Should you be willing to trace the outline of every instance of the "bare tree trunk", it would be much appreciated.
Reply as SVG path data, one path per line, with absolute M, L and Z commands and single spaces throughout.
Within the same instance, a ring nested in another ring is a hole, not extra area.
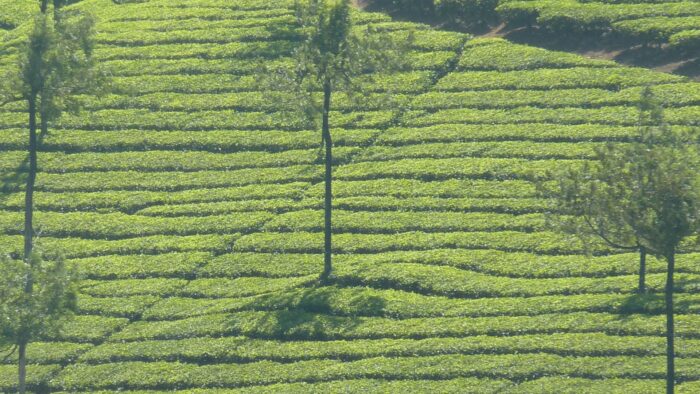
M 29 100 L 29 145 L 28 149 L 29 161 L 28 175 L 26 184 L 25 197 L 25 211 L 24 234 L 24 259 L 27 264 L 31 264 L 30 257 L 33 247 L 33 238 L 34 234 L 33 225 L 33 195 L 37 169 L 37 126 L 36 122 L 37 114 L 37 109 L 36 104 L 37 98 L 34 94 Z M 31 291 L 30 282 L 27 291 Z
M 24 235 L 24 253 L 23 257 L 25 262 L 28 266 L 32 266 L 31 256 L 33 248 L 33 194 L 37 168 L 37 142 L 36 117 L 37 113 L 36 104 L 37 96 L 33 95 L 29 100 L 29 146 L 28 150 L 29 158 L 29 166 L 25 194 L 25 212 Z M 18 368 L 19 382 L 18 386 L 20 394 L 26 393 L 26 348 L 28 340 L 22 337 L 18 342 Z M 33 278 L 30 270 L 26 279 L 24 292 L 31 293 L 33 289 Z
M 332 271 L 332 223 L 331 219 L 332 215 L 332 143 L 329 122 L 329 115 L 331 99 L 331 89 L 330 82 L 326 81 L 323 86 L 324 94 L 322 128 L 322 138 L 325 143 L 325 185 L 324 208 L 325 219 L 324 222 L 324 270 L 321 276 L 321 281 L 327 281 Z
M 43 0 L 41 1 L 40 10 L 42 14 L 44 14 L 46 13 L 48 6 L 48 0 Z
M 674 312 L 673 303 L 674 281 L 675 257 L 675 249 L 672 249 L 667 258 L 667 276 L 665 293 L 666 313 L 666 319 L 667 325 L 666 329 L 667 343 L 667 365 L 666 388 L 667 394 L 674 394 L 675 378 L 675 366 L 674 337 Z
M 23 340 L 18 344 L 18 359 L 19 357 L 18 369 L 19 379 L 18 390 L 20 394 L 24 394 L 26 391 L 26 352 L 27 342 Z
M 640 254 L 639 280 L 638 289 L 638 293 L 642 294 L 646 292 L 645 280 L 646 270 L 646 262 L 647 252 L 645 247 L 641 246 L 639 250 Z

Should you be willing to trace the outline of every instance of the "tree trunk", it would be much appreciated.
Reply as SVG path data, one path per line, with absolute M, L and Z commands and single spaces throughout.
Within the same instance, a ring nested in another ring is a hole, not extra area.
M 329 124 L 329 115 L 331 100 L 331 89 L 330 82 L 326 81 L 323 86 L 324 94 L 322 122 L 322 138 L 325 143 L 325 173 L 324 220 L 324 270 L 321 277 L 321 281 L 327 281 L 332 271 L 332 223 L 331 219 L 332 215 L 332 143 Z
M 18 390 L 20 394 L 24 394 L 26 391 L 26 352 L 27 342 L 23 340 L 18 344 L 18 360 L 19 358 L 18 367 L 19 379 L 18 386 Z
M 28 150 L 29 160 L 29 164 L 25 195 L 25 211 L 24 234 L 24 259 L 27 264 L 31 263 L 30 258 L 33 248 L 33 238 L 34 234 L 33 227 L 33 195 L 37 169 L 37 128 L 36 121 L 37 113 L 36 102 L 37 98 L 34 94 L 29 100 L 29 145 Z M 28 290 L 31 291 L 31 283 L 28 283 Z
M 48 6 L 48 0 L 43 0 L 41 1 L 40 10 L 42 14 L 44 14 L 46 13 Z
M 666 319 L 667 325 L 666 329 L 667 343 L 667 366 L 666 389 L 667 394 L 674 394 L 675 376 L 675 366 L 674 337 L 674 313 L 673 302 L 674 280 L 675 251 L 673 248 L 667 257 L 667 265 L 668 263 L 665 294 L 666 312 Z
M 29 167 L 25 194 L 24 250 L 24 262 L 30 267 L 32 263 L 31 256 L 33 248 L 33 194 L 37 168 L 37 142 L 36 117 L 37 113 L 36 102 L 37 96 L 33 95 L 29 100 L 29 146 L 28 150 L 29 156 Z M 26 391 L 26 348 L 28 341 L 26 338 L 20 337 L 18 344 L 18 357 L 19 393 L 24 394 Z M 33 279 L 31 271 L 29 269 L 26 280 L 24 292 L 31 293 L 33 289 Z
M 642 294 L 646 292 L 645 280 L 646 270 L 646 262 L 647 252 L 645 247 L 641 246 L 639 250 L 640 254 L 639 280 L 638 289 L 638 293 Z

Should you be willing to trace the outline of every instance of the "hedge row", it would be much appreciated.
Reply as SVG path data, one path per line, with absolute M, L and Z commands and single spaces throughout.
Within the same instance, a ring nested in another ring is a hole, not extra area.
M 316 131 L 280 131 L 268 130 L 264 131 L 244 130 L 188 131 L 124 130 L 116 132 L 105 132 L 81 130 L 55 130 L 42 141 L 41 150 L 48 151 L 81 152 L 86 151 L 105 151 L 109 152 L 122 151 L 177 150 L 200 150 L 216 152 L 269 151 L 273 152 L 296 149 L 311 149 L 320 147 L 320 134 Z M 334 147 L 366 145 L 380 130 L 358 129 L 348 130 L 337 128 L 333 130 Z M 26 130 L 16 129 L 0 130 L 1 139 L 0 146 L 5 150 L 26 150 Z
M 184 28 L 180 30 L 156 31 L 143 31 L 137 22 L 130 24 L 130 30 L 105 32 L 100 32 L 94 36 L 97 44 L 123 46 L 136 46 L 181 43 L 201 43 L 205 44 L 212 43 L 225 44 L 235 42 L 258 41 L 267 41 L 288 39 L 293 40 L 300 38 L 299 34 L 288 25 L 276 24 L 266 20 L 261 20 L 261 26 L 247 26 L 240 28 L 223 27 L 192 30 Z
M 111 317 L 92 315 L 88 316 L 78 315 L 67 322 L 60 333 L 56 338 L 50 338 L 55 340 L 68 341 L 76 343 L 95 343 L 102 342 L 109 336 L 115 332 L 125 327 L 129 322 L 128 318 L 116 317 Z
M 176 252 L 204 251 L 221 253 L 230 251 L 234 240 L 241 236 L 238 234 L 225 235 L 155 236 L 147 236 L 117 240 L 91 240 L 76 238 L 60 238 L 42 237 L 37 241 L 37 245 L 48 254 L 59 254 L 67 258 L 79 258 L 118 254 L 156 254 Z M 0 249 L 9 254 L 21 255 L 22 236 L 0 236 Z
M 233 20 L 251 18 L 272 18 L 292 14 L 291 10 L 287 8 L 267 8 L 248 10 L 229 7 L 164 7 L 160 6 L 154 7 L 145 7 L 143 3 L 129 6 L 113 7 L 100 7 L 95 14 L 102 20 L 107 22 L 122 21 L 155 21 L 162 20 L 166 21 L 185 20 L 195 18 L 205 20 Z
M 334 287 L 312 288 L 298 287 L 276 292 L 248 297 L 228 298 L 196 298 L 170 297 L 160 300 L 143 314 L 142 318 L 149 320 L 166 320 L 190 318 L 197 316 L 255 310 L 259 311 L 294 310 L 350 317 L 364 316 L 373 317 L 409 318 L 464 317 L 532 316 L 555 313 L 598 312 L 627 314 L 632 313 L 643 313 L 662 314 L 664 306 L 661 294 L 651 294 L 647 296 L 639 296 L 632 294 L 605 294 L 560 295 L 467 299 L 433 295 L 429 296 L 416 293 L 390 289 L 386 290 L 361 287 L 339 288 Z M 677 294 L 677 313 L 691 314 L 698 312 L 697 302 L 700 297 L 696 294 Z
M 186 216 L 199 216 L 222 215 L 238 212 L 244 212 L 267 211 L 275 213 L 281 213 L 305 209 L 322 209 L 323 203 L 321 200 L 315 200 L 307 199 L 303 200 L 281 199 L 266 199 L 262 200 L 254 200 L 232 201 L 205 203 L 151 206 L 134 212 L 139 215 L 171 217 Z
M 343 265 L 352 266 L 365 263 L 379 265 L 390 263 L 422 264 L 453 267 L 492 275 L 516 278 L 561 278 L 584 277 L 604 278 L 622 275 L 633 275 L 637 273 L 639 255 L 635 253 L 624 253 L 601 256 L 571 255 L 551 256 L 522 252 L 509 252 L 490 249 L 482 250 L 450 249 L 433 249 L 424 251 L 401 251 L 364 255 L 339 255 L 335 258 Z M 678 254 L 677 273 L 700 274 L 700 254 L 694 253 Z M 647 266 L 647 273 L 664 273 L 666 269 L 666 262 L 648 255 Z M 261 267 L 268 267 L 266 255 L 256 255 L 257 260 Z M 504 265 L 502 261 L 509 261 Z
M 430 197 L 451 198 L 467 197 L 472 198 L 521 198 L 534 197 L 536 194 L 534 185 L 528 181 L 520 180 L 451 179 L 436 181 L 424 181 L 416 179 L 398 179 L 387 178 L 355 181 L 346 181 L 338 180 L 333 183 L 333 190 L 335 198 L 366 196 L 388 196 L 400 198 Z M 308 189 L 306 194 L 313 197 L 322 198 L 324 191 L 322 184 L 316 184 Z
M 602 147 L 603 143 L 579 142 L 575 143 L 559 142 L 554 143 L 527 141 L 508 141 L 504 142 L 468 142 L 446 143 L 427 143 L 397 147 L 373 146 L 362 150 L 360 154 L 355 157 L 355 161 L 384 161 L 402 159 L 437 158 L 482 157 L 499 158 L 558 159 L 591 159 L 595 157 L 595 147 Z
M 458 354 L 548 353 L 569 356 L 615 356 L 626 355 L 649 356 L 663 356 L 665 350 L 661 338 L 651 337 L 620 337 L 594 333 L 590 334 L 552 334 L 544 342 L 541 336 L 523 335 L 508 337 L 478 336 L 466 338 L 434 338 L 418 340 L 404 339 L 359 340 L 351 341 L 325 341 L 322 346 L 317 342 L 295 342 L 260 340 L 239 337 L 221 338 L 201 338 L 180 340 L 119 343 L 110 343 L 95 347 L 81 357 L 80 361 L 91 364 L 128 361 L 251 362 L 266 360 L 285 362 L 326 358 L 346 360 L 354 360 L 373 357 L 398 357 Z M 697 357 L 699 352 L 697 340 L 680 340 L 678 357 Z
M 532 316 L 475 317 L 468 319 L 460 317 L 414 318 L 400 320 L 378 317 L 347 317 L 308 313 L 297 310 L 265 312 L 242 312 L 230 314 L 217 314 L 172 321 L 135 321 L 109 338 L 109 342 L 136 341 L 150 339 L 175 339 L 208 336 L 213 337 L 243 335 L 250 337 L 276 338 L 288 340 L 335 339 L 407 338 L 458 337 L 477 335 L 491 335 L 504 336 L 528 334 L 579 333 L 606 333 L 612 335 L 663 336 L 665 332 L 665 317 L 660 315 L 652 316 L 641 314 L 620 315 L 616 314 L 580 312 L 563 314 L 547 314 Z M 700 335 L 698 330 L 699 316 L 693 315 L 677 315 L 676 328 L 678 337 L 697 339 Z
M 662 83 L 683 82 L 687 80 L 683 77 L 670 74 L 662 74 L 648 69 L 627 67 L 593 68 L 572 67 L 563 69 L 545 69 L 504 71 L 474 71 L 450 73 L 439 81 L 436 86 L 437 90 L 457 91 L 470 90 L 511 89 L 538 89 L 549 90 L 557 88 L 591 88 L 618 89 L 649 84 L 654 85 Z
M 120 33 L 127 30 L 144 32 L 151 30 L 156 32 L 185 30 L 232 29 L 248 27 L 290 25 L 296 22 L 295 16 L 286 11 L 269 9 L 251 12 L 231 13 L 230 16 L 241 16 L 237 18 L 225 19 L 205 19 L 194 17 L 183 19 L 148 19 L 115 21 L 104 20 L 100 22 L 100 33 Z M 354 12 L 350 15 L 355 24 L 381 23 L 390 21 L 390 17 L 381 13 Z M 237 5 L 225 4 L 224 7 L 230 9 Z M 205 8 L 198 3 L 197 8 Z M 142 8 L 143 4 L 137 7 Z
M 261 17 L 247 16 L 243 15 L 244 18 L 217 20 L 193 18 L 177 20 L 154 20 L 122 21 L 105 21 L 101 22 L 99 32 L 107 38 L 113 34 L 119 35 L 127 31 L 137 31 L 141 34 L 148 34 L 162 32 L 187 30 L 196 34 L 206 34 L 206 32 L 200 32 L 195 30 L 224 29 L 233 29 L 252 28 L 262 26 L 270 26 L 289 25 L 295 23 L 295 16 L 288 14 L 284 14 L 277 16 L 265 16 L 264 13 Z
M 129 47 L 109 46 L 105 45 L 98 47 L 95 51 L 95 57 L 101 61 L 112 60 L 123 60 L 130 59 L 134 60 L 149 59 L 184 59 L 197 57 L 207 59 L 246 58 L 269 57 L 275 58 L 281 56 L 289 55 L 293 49 L 293 43 L 288 41 L 268 41 L 266 42 L 238 42 L 223 44 L 166 44 Z
M 100 280 L 85 280 L 81 282 L 81 293 L 98 297 L 120 297 L 143 296 L 153 295 L 161 297 L 165 297 L 178 294 L 189 281 L 185 279 L 165 278 L 148 278 L 146 279 Z
M 551 123 L 499 124 L 464 124 L 464 118 L 460 123 L 442 124 L 424 127 L 393 127 L 380 134 L 377 139 L 377 145 L 387 145 L 400 146 L 412 144 L 447 142 L 526 140 L 540 142 L 573 142 L 631 140 L 638 135 L 638 128 L 631 126 L 623 126 L 584 124 L 570 125 Z M 680 130 L 685 127 L 679 126 L 671 126 Z M 460 114 L 457 110 L 454 114 Z
M 273 278 L 296 277 L 319 273 L 322 266 L 322 257 L 318 254 L 280 254 L 274 253 L 270 254 L 252 253 L 231 253 L 217 256 L 199 270 L 198 275 L 202 277 L 225 277 L 260 276 Z
M 191 100 L 195 108 L 214 101 L 229 98 L 243 100 L 256 100 L 264 104 L 264 100 L 276 100 L 282 96 L 276 92 L 271 93 L 259 92 L 261 82 L 257 76 L 253 75 L 208 74 L 182 75 L 146 75 L 114 77 L 114 92 L 120 92 L 134 95 L 161 92 L 194 93 L 240 92 L 249 91 L 258 92 L 245 95 L 210 96 L 208 101 L 201 102 L 208 96 L 201 96 L 185 97 L 185 105 Z M 377 74 L 364 77 L 358 82 L 366 92 L 392 91 L 397 92 L 415 92 L 424 90 L 431 85 L 434 74 L 429 71 L 408 71 L 391 74 Z M 141 99 L 146 106 L 154 105 L 156 99 Z M 234 102 L 228 107 L 237 107 Z M 278 106 L 277 110 L 283 109 Z
M 276 59 L 267 59 L 257 58 L 247 59 L 243 58 L 231 59 L 209 59 L 195 58 L 173 59 L 130 59 L 104 61 L 100 62 L 102 68 L 113 75 L 113 82 L 117 86 L 115 81 L 120 81 L 121 77 L 138 76 L 144 77 L 160 75 L 170 75 L 176 77 L 180 75 L 221 74 L 233 74 L 242 75 L 255 73 L 263 62 L 273 68 L 290 66 L 291 58 L 281 57 Z
M 482 110 L 467 108 L 440 110 L 434 113 L 424 114 L 420 112 L 412 113 L 404 119 L 404 123 L 413 126 L 426 126 L 447 123 L 498 124 L 527 123 L 599 124 L 606 125 L 636 125 L 639 121 L 639 110 L 633 106 L 614 106 L 598 108 L 583 108 L 573 107 L 551 108 L 542 108 L 525 106 L 509 109 L 486 109 Z M 669 108 L 664 111 L 665 119 L 669 124 L 682 125 L 696 125 L 700 116 L 700 105 L 675 108 Z
M 613 29 L 623 35 L 647 42 L 660 43 L 668 42 L 670 38 L 676 33 L 695 30 L 700 26 L 700 16 L 674 17 L 659 16 L 657 17 L 628 20 L 612 23 Z
M 138 319 L 144 311 L 159 300 L 159 297 L 148 295 L 127 296 L 123 297 L 119 296 L 115 298 L 109 297 L 93 297 L 82 293 L 78 298 L 77 309 L 80 314 L 93 314 L 103 316 L 124 317 L 132 319 Z
M 496 9 L 502 18 L 507 22 L 515 25 L 536 23 L 545 28 L 560 33 L 579 33 L 592 31 L 601 32 L 608 30 L 614 22 L 620 21 L 660 16 L 673 17 L 691 16 L 700 15 L 700 6 L 695 2 L 687 1 L 660 3 L 614 4 L 596 3 L 581 3 L 574 1 L 510 1 L 499 5 Z
M 355 162 L 339 167 L 336 172 L 336 178 L 344 180 L 357 180 L 387 178 L 409 178 L 429 180 L 440 180 L 456 178 L 494 178 L 498 179 L 517 178 L 529 179 L 544 176 L 548 170 L 563 166 L 581 166 L 584 160 L 531 160 L 515 158 L 487 158 L 459 157 L 457 158 L 435 159 L 406 159 L 377 162 Z
M 232 171 L 161 172 L 118 171 L 83 173 L 59 174 L 46 173 L 37 178 L 37 190 L 57 192 L 76 191 L 134 190 L 145 191 L 174 191 L 198 188 L 212 188 L 242 186 L 258 184 L 275 184 L 291 182 L 307 182 L 320 180 L 322 172 L 321 166 L 303 165 L 284 168 L 272 168 L 244 169 Z
M 204 265 L 212 259 L 212 254 L 204 252 L 195 252 L 193 253 L 167 253 L 153 256 L 143 255 L 134 255 L 128 256 L 112 255 L 79 259 L 70 260 L 71 266 L 75 268 L 84 279 L 100 279 L 104 280 L 157 277 L 190 277 L 199 267 Z
M 31 365 L 27 367 L 26 385 L 28 390 L 39 390 L 40 387 L 45 387 L 46 383 L 61 370 L 61 365 Z M 17 365 L 0 365 L 0 389 L 4 392 L 12 392 L 17 390 Z
M 637 289 L 638 279 L 637 275 L 617 276 L 602 278 L 552 278 L 542 279 L 508 278 L 448 267 L 430 266 L 412 263 L 393 263 L 381 265 L 366 263 L 349 266 L 344 265 L 336 269 L 334 276 L 339 283 L 354 285 L 366 285 L 384 288 L 394 288 L 431 295 L 435 294 L 453 297 L 527 297 L 548 295 L 632 293 Z M 680 283 L 675 291 L 698 291 L 696 284 L 700 276 L 689 274 L 678 274 Z M 665 284 L 665 274 L 647 274 L 647 285 L 650 291 L 663 291 Z
M 674 34 L 670 37 L 669 41 L 671 46 L 679 48 L 686 50 L 694 50 L 700 47 L 700 28 L 695 30 L 689 30 Z
M 283 167 L 318 163 L 320 156 L 318 148 L 307 150 L 290 150 L 277 153 L 246 151 L 230 153 L 171 151 L 75 153 L 48 152 L 41 154 L 38 160 L 38 171 L 48 173 L 57 173 L 117 171 L 137 171 L 142 172 L 219 170 L 226 171 L 249 168 Z M 0 152 L 0 171 L 8 173 L 16 170 L 26 157 L 26 152 L 19 151 Z M 360 149 L 354 147 L 339 147 L 334 152 L 334 164 L 347 163 Z
M 340 233 L 395 233 L 411 231 L 443 232 L 458 231 L 497 231 L 504 230 L 527 231 L 536 231 L 544 228 L 544 217 L 539 214 L 531 214 L 517 215 L 493 213 L 433 212 L 372 212 L 335 210 L 334 214 L 333 231 Z M 310 232 L 323 231 L 323 210 L 303 210 L 279 215 L 267 221 L 263 227 L 263 231 L 284 232 Z
M 426 250 L 446 248 L 484 249 L 494 249 L 508 251 L 529 251 L 541 254 L 559 254 L 582 253 L 582 247 L 577 240 L 562 235 L 546 232 L 531 233 L 510 231 L 500 232 L 462 232 L 440 233 L 413 232 L 394 234 L 335 234 L 334 251 L 338 253 L 372 253 L 402 250 Z M 234 251 L 247 252 L 313 253 L 321 253 L 323 248 L 322 233 L 295 232 L 297 233 L 257 233 L 245 236 L 238 240 L 234 247 Z M 602 246 L 597 248 L 596 253 L 606 249 Z
M 544 200 L 525 198 L 481 199 L 467 198 L 437 198 L 431 197 L 403 198 L 381 197 L 360 197 L 334 198 L 333 203 L 335 208 L 347 211 L 405 211 L 418 212 L 422 211 L 439 212 L 490 212 L 520 214 L 524 213 L 543 212 L 550 208 Z M 140 215 L 173 217 L 178 216 L 196 216 L 219 215 L 236 212 L 259 211 L 270 211 L 278 213 L 308 209 L 323 209 L 323 200 L 315 198 L 308 198 L 303 200 L 275 199 L 235 201 L 190 204 L 162 205 L 148 207 L 135 212 Z
M 265 111 L 293 110 L 292 100 L 296 98 L 293 94 L 282 92 L 270 92 L 248 91 L 246 92 L 224 93 L 215 94 L 211 93 L 193 94 L 165 92 L 147 94 L 139 96 L 113 95 L 102 97 L 96 100 L 92 98 L 85 98 L 84 108 L 93 110 L 108 109 L 148 109 L 164 111 L 188 111 L 222 109 L 235 109 L 243 111 Z M 387 108 L 387 100 L 398 106 L 406 106 L 410 100 L 409 96 L 404 94 L 382 93 L 369 93 L 353 97 L 349 97 L 340 91 L 333 96 L 333 104 L 334 108 L 341 111 L 350 110 L 376 110 Z M 394 80 L 384 80 L 385 87 L 376 86 L 370 90 L 381 90 L 385 88 L 394 92 L 401 91 L 422 91 L 430 81 L 418 81 L 408 84 L 398 83 L 399 79 Z M 420 76 L 412 75 L 411 79 Z M 171 89 L 172 85 L 166 88 Z
M 314 125 L 303 114 L 287 112 L 266 113 L 262 112 L 241 112 L 229 110 L 221 111 L 206 111 L 188 112 L 168 111 L 154 112 L 147 110 L 128 110 L 106 110 L 96 111 L 79 115 L 65 115 L 56 124 L 56 128 L 69 129 L 82 128 L 96 130 L 113 130 L 132 129 L 194 131 L 200 130 L 254 129 L 291 130 L 308 129 Z M 394 121 L 394 113 L 390 111 L 345 112 L 334 112 L 330 115 L 332 127 L 361 128 L 375 128 L 387 126 Z M 19 114 L 7 114 L 6 126 L 21 127 L 25 115 Z
M 601 67 L 616 67 L 616 62 L 589 59 L 581 56 L 565 52 L 552 51 L 530 46 L 515 44 L 501 38 L 478 38 L 467 42 L 458 64 L 458 70 L 496 70 L 500 71 L 523 70 L 529 70 L 541 68 Z
M 302 208 L 304 200 L 297 200 L 311 184 L 302 182 L 293 183 L 252 185 L 228 188 L 204 189 L 194 189 L 168 192 L 158 191 L 145 191 L 65 192 L 61 193 L 39 192 L 35 194 L 35 207 L 41 211 L 96 211 L 105 212 L 116 211 L 133 212 L 144 208 L 153 206 L 151 210 L 141 213 L 152 212 L 158 212 L 169 209 L 167 204 L 178 204 L 171 209 L 203 214 L 212 214 L 218 210 L 202 206 L 200 210 L 195 206 L 178 208 L 178 206 L 190 203 L 215 202 L 224 201 L 220 204 L 228 204 L 237 209 L 229 210 L 220 210 L 220 213 L 254 210 L 255 206 L 260 206 L 262 211 L 266 207 L 295 207 L 296 202 Z M 24 193 L 5 194 L 0 203 L 0 207 L 9 210 L 21 210 L 24 206 Z
M 250 364 L 197 366 L 192 364 L 127 362 L 97 366 L 77 365 L 68 367 L 51 383 L 64 389 L 87 388 L 114 388 L 118 387 L 161 388 L 221 386 L 230 387 L 301 381 L 310 382 L 354 378 L 415 379 L 441 379 L 474 376 L 525 380 L 535 376 L 560 375 L 602 378 L 644 378 L 663 379 L 665 367 L 664 357 L 566 357 L 550 355 L 449 355 L 440 356 L 397 358 L 373 358 L 351 362 L 325 360 L 313 361 L 302 361 L 292 364 L 283 364 L 265 361 Z M 695 359 L 678 359 L 679 369 L 678 374 L 681 379 L 695 379 L 699 374 Z
M 244 297 L 273 292 L 288 290 L 307 285 L 317 280 L 319 274 L 313 274 L 296 278 L 275 278 L 253 277 L 242 277 L 234 279 L 216 278 L 207 278 L 192 280 L 183 288 L 177 293 L 184 296 L 217 298 L 220 297 Z
M 618 105 L 633 105 L 637 104 L 641 95 L 641 88 L 634 87 L 624 89 L 618 92 L 598 88 L 592 89 L 518 90 L 496 90 L 453 92 L 430 92 L 415 96 L 410 105 L 413 109 L 436 109 L 465 107 L 486 108 L 508 108 L 522 106 L 553 107 L 594 107 Z M 666 107 L 671 107 L 700 104 L 700 94 L 695 83 L 675 83 L 656 85 L 651 89 L 657 98 L 664 102 Z
M 27 347 L 27 364 L 54 364 L 74 362 L 84 353 L 94 347 L 90 344 L 85 344 L 65 342 L 30 342 Z M 15 352 L 6 359 L 1 360 L 0 364 L 17 364 L 17 353 Z M 3 352 L 4 357 L 8 352 Z
M 72 212 L 68 213 L 36 212 L 34 220 L 34 226 L 43 236 L 96 238 L 101 239 L 114 239 L 160 235 L 228 234 L 238 232 L 255 230 L 274 217 L 272 213 L 262 212 L 249 212 L 244 214 L 200 217 L 184 217 L 174 218 L 128 215 L 121 213 L 112 213 Z M 22 232 L 24 223 L 24 213 L 8 213 L 0 216 L 0 233 L 11 234 L 18 234 Z
M 520 251 L 551 255 L 560 254 L 578 254 L 583 252 L 583 246 L 576 237 L 542 231 L 535 233 L 508 231 L 499 232 L 461 232 L 439 233 L 411 232 L 392 234 L 353 234 L 343 233 L 335 235 L 334 252 L 339 253 L 374 253 L 394 251 L 414 251 L 453 248 L 476 249 L 494 249 L 504 251 Z M 295 232 L 297 233 L 254 233 L 238 239 L 233 250 L 243 252 L 322 253 L 322 233 Z M 611 252 L 608 248 L 601 244 L 594 244 L 589 247 L 591 253 L 598 255 Z M 697 241 L 694 237 L 681 245 L 681 250 L 690 250 Z
M 354 255 L 345 254 L 336 256 L 337 261 L 344 266 L 367 264 L 381 265 L 391 263 L 423 264 L 437 266 L 448 266 L 498 276 L 517 278 L 560 278 L 581 277 L 602 278 L 623 275 L 635 275 L 638 271 L 638 255 L 634 253 L 625 253 L 606 256 L 588 256 L 582 255 L 550 256 L 519 252 L 507 252 L 495 250 L 439 249 L 432 249 L 425 251 L 400 251 L 383 253 Z M 263 276 L 268 277 L 283 277 L 308 275 L 318 271 L 323 257 L 317 254 L 297 254 L 281 255 L 274 253 L 234 253 L 216 257 L 199 271 L 199 275 L 211 277 Z M 700 274 L 700 256 L 696 253 L 678 254 L 677 269 L 679 273 Z M 647 263 L 647 273 L 664 273 L 666 268 L 665 262 L 649 256 Z M 503 265 L 501 261 L 508 261 L 509 265 Z M 115 258 L 108 255 L 105 259 Z M 121 263 L 115 262 L 116 267 Z

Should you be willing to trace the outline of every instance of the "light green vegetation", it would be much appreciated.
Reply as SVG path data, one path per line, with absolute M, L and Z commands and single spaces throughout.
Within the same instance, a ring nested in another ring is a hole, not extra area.
M 35 199 L 38 244 L 48 251 L 59 252 L 82 274 L 77 316 L 60 335 L 28 345 L 30 387 L 70 392 L 142 390 L 213 393 L 350 392 L 573 393 L 582 386 L 595 393 L 655 392 L 663 387 L 663 261 L 648 261 L 650 296 L 635 296 L 637 255 L 596 246 L 588 257 L 577 240 L 544 230 L 545 201 L 536 197 L 533 180 L 558 167 L 583 163 L 605 141 L 627 142 L 635 135 L 636 105 L 642 85 L 650 84 L 665 104 L 673 128 L 686 128 L 700 120 L 700 85 L 679 77 L 510 43 L 501 39 L 477 39 L 358 11 L 353 17 L 361 25 L 387 29 L 394 40 L 415 34 L 407 69 L 363 81 L 372 92 L 366 97 L 334 96 L 334 138 L 335 274 L 329 287 L 315 286 L 323 265 L 321 140 L 313 125 L 287 107 L 289 92 L 262 93 L 256 74 L 262 61 L 287 65 L 294 40 L 292 1 L 164 0 L 116 3 L 109 0 L 85 0 L 73 6 L 92 10 L 99 19 L 97 56 L 113 76 L 114 91 L 102 97 L 83 96 L 84 112 L 61 117 L 42 141 Z M 13 102 L 0 111 L 0 251 L 16 254 L 21 249 L 22 170 L 26 137 L 23 105 Z M 679 392 L 696 392 L 700 379 L 700 257 L 689 243 L 679 257 L 677 274 Z M 0 367 L 0 391 L 12 390 L 16 369 L 11 358 Z M 13 64 L 12 41 L 7 41 L 0 62 L 3 68 Z M 683 14 L 687 2 L 665 7 Z

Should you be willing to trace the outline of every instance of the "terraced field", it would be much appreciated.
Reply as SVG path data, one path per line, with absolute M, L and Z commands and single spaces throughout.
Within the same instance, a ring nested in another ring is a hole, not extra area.
M 613 33 L 616 37 L 627 39 L 640 44 L 667 44 L 680 49 L 693 51 L 700 50 L 700 3 L 694 0 L 540 0 L 505 0 L 496 9 L 503 20 L 512 24 L 536 24 L 560 34 L 583 33 Z
M 510 43 L 500 39 L 478 39 L 404 22 L 393 22 L 381 14 L 356 13 L 357 23 L 385 27 L 398 39 L 416 30 L 409 68 L 366 82 L 371 93 L 359 103 L 339 96 L 331 118 L 336 146 L 335 195 L 335 275 L 331 287 L 314 284 L 322 268 L 322 176 L 320 136 L 303 118 L 280 105 L 286 92 L 263 93 L 255 74 L 261 62 L 286 62 L 295 38 L 290 1 L 244 0 L 159 0 L 120 4 L 105 0 L 85 0 L 76 6 L 92 9 L 99 18 L 98 56 L 113 75 L 114 92 L 102 98 L 84 97 L 87 109 L 81 115 L 65 115 L 43 140 L 36 196 L 38 241 L 46 251 L 59 251 L 82 272 L 80 313 L 61 336 L 29 345 L 29 380 L 36 391 L 85 392 L 127 390 L 222 392 L 558 392 L 642 393 L 663 391 L 665 369 L 662 297 L 636 298 L 636 256 L 602 248 L 588 259 L 577 241 L 547 231 L 532 181 L 547 170 L 591 159 L 594 147 L 608 140 L 628 142 L 638 117 L 634 106 L 643 85 L 651 84 L 667 104 L 666 117 L 673 127 L 697 126 L 700 115 L 700 85 L 680 77 Z M 4 185 L 0 200 L 0 249 L 6 253 L 21 250 L 23 193 L 17 187 L 26 136 L 22 104 L 10 104 L 0 114 L 0 164 Z M 678 259 L 678 392 L 700 392 L 700 255 L 689 250 Z M 660 293 L 664 284 L 664 263 L 649 261 L 649 288 Z M 0 367 L 0 391 L 12 389 L 16 370 L 12 358 Z M 0 63 L 12 64 L 11 31 Z

